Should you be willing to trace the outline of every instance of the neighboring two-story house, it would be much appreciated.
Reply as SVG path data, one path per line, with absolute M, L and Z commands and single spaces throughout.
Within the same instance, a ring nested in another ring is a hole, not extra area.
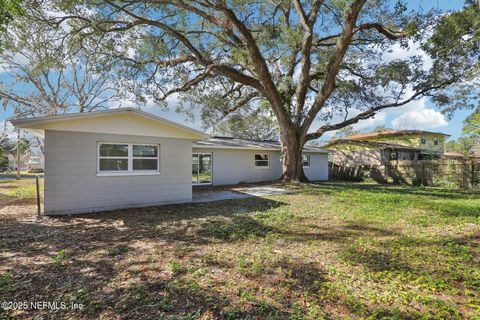
M 335 151 L 331 156 L 331 160 L 335 163 L 349 163 L 359 165 L 380 165 L 392 160 L 409 160 L 438 159 L 442 157 L 444 153 L 444 141 L 449 135 L 442 133 L 418 130 L 386 130 L 384 131 L 353 135 L 338 139 L 333 140 L 326 144 L 324 148 Z

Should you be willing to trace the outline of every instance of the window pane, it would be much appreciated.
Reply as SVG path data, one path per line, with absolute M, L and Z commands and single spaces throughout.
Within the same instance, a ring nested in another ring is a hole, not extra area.
M 158 155 L 158 146 L 148 145 L 133 145 L 133 157 L 157 157 Z
M 303 154 L 302 159 L 303 166 L 309 167 L 310 165 L 310 156 L 308 155 L 304 155 Z
M 265 155 L 255 154 L 255 160 L 267 160 L 268 162 L 268 155 Z
M 199 160 L 199 158 L 198 154 L 192 154 L 192 183 L 197 183 L 198 181 Z
M 263 167 L 268 167 L 268 161 L 262 160 L 256 160 L 255 163 L 256 166 Z
M 198 183 L 211 183 L 211 155 L 209 154 L 200 154 L 199 157 L 199 166 L 198 179 Z
M 158 170 L 158 160 L 156 159 L 133 159 L 133 170 Z
M 100 159 L 100 171 L 127 171 L 128 169 L 128 160 L 126 159 Z
M 105 156 L 114 157 L 118 156 L 119 157 L 128 157 L 128 145 L 126 144 L 101 144 L 100 147 L 100 156 Z

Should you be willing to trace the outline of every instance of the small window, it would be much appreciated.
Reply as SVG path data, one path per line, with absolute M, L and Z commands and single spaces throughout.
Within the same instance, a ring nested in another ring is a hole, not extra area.
M 98 172 L 124 172 L 131 173 L 144 171 L 157 172 L 159 171 L 159 145 L 153 145 L 131 144 L 117 143 L 98 143 Z
M 397 160 L 398 158 L 398 153 L 396 152 L 391 152 L 390 156 L 390 160 Z
M 133 155 L 133 171 L 140 170 L 158 170 L 158 146 L 152 145 L 132 145 Z
M 421 144 L 426 144 L 426 140 L 423 136 L 421 139 Z
M 434 145 L 438 145 L 438 140 L 436 137 L 434 140 Z
M 99 151 L 99 171 L 128 171 L 128 144 L 100 144 Z
M 268 155 L 256 154 L 255 155 L 255 166 L 258 167 L 268 167 L 269 165 L 269 157 Z
M 303 167 L 310 167 L 310 155 L 302 155 L 302 161 Z

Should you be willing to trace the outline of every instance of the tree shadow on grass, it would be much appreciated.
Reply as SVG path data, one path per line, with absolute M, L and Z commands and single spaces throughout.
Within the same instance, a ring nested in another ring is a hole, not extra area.
M 281 318 L 287 318 L 287 313 L 268 303 L 261 304 L 253 302 L 246 306 L 238 303 L 235 296 L 228 297 L 212 288 L 202 286 L 194 280 L 185 278 L 178 274 L 171 274 L 161 279 L 146 276 L 131 277 L 131 281 L 116 282 L 112 283 L 111 279 L 119 276 L 116 259 L 105 259 L 93 261 L 69 261 L 68 264 L 58 265 L 54 263 L 39 265 L 27 275 L 24 274 L 26 266 L 11 264 L 15 269 L 11 282 L 1 281 L 0 297 L 6 301 L 28 301 L 33 300 L 50 301 L 80 304 L 84 307 L 80 310 L 65 309 L 57 310 L 41 309 L 37 310 L 31 309 L 18 313 L 11 310 L 3 310 L 0 314 L 7 319 L 58 318 L 92 319 L 96 318 L 113 319 L 162 319 L 166 318 L 195 319 L 208 316 L 216 319 L 231 318 L 235 319 L 256 318 L 265 318 L 282 315 Z M 84 271 L 93 267 L 95 271 Z
M 389 271 L 410 272 L 414 271 L 412 267 L 405 263 L 398 260 L 398 258 L 393 256 L 390 252 L 386 251 L 384 252 L 370 248 L 368 249 L 362 249 L 350 247 L 341 252 L 340 256 L 343 260 L 347 261 L 352 264 L 359 264 L 364 266 L 368 270 L 374 272 Z
M 127 209 L 89 214 L 55 217 L 50 217 L 66 221 L 73 219 L 79 218 L 87 220 L 91 219 L 97 221 L 115 221 L 113 220 L 122 221 L 126 226 L 131 225 L 161 223 L 165 222 L 172 223 L 180 223 L 187 220 L 194 219 L 200 219 L 218 216 L 233 216 L 237 214 L 248 213 L 258 213 L 267 211 L 276 208 L 287 205 L 287 204 L 280 201 L 257 197 L 254 198 L 227 200 L 215 202 L 158 206 L 134 209 Z
M 4 208 L 6 206 L 11 204 L 16 198 L 17 197 L 7 195 L 5 194 L 0 194 L 0 209 Z
M 285 307 L 277 306 L 264 302 L 252 302 L 245 306 L 238 307 L 237 297 L 220 294 L 215 287 L 204 286 L 184 278 L 182 273 L 171 274 L 165 272 L 171 260 L 179 256 L 191 261 L 195 248 L 268 237 L 272 235 L 300 244 L 314 240 L 334 242 L 346 251 L 346 257 L 351 263 L 364 266 L 369 270 L 405 270 L 419 273 L 418 266 L 404 265 L 383 250 L 355 251 L 348 244 L 359 238 L 377 237 L 395 238 L 399 235 L 396 230 L 385 229 L 362 223 L 354 223 L 332 226 L 316 225 L 306 232 L 301 229 L 290 227 L 288 221 L 279 225 L 272 225 L 251 213 L 262 213 L 288 204 L 273 200 L 252 198 L 218 203 L 159 207 L 125 210 L 81 216 L 49 218 L 37 224 L 20 222 L 0 226 L 0 265 L 3 270 L 13 273 L 13 281 L 6 283 L 0 290 L 0 300 L 13 300 L 22 301 L 33 296 L 38 297 L 43 301 L 60 301 L 69 300 L 83 302 L 87 309 L 81 313 L 72 310 L 60 311 L 57 317 L 99 318 L 102 314 L 107 318 L 161 318 L 165 315 L 180 316 L 208 315 L 213 318 L 287 318 L 292 312 L 292 303 L 305 291 L 316 291 L 325 280 L 325 271 L 316 262 L 297 260 L 282 260 L 265 270 L 260 269 L 260 276 L 268 279 L 275 268 L 280 267 L 290 271 L 288 279 L 282 283 L 291 288 L 293 298 L 287 299 Z M 372 307 L 365 306 L 359 309 L 352 307 L 351 315 L 375 314 Z M 405 247 L 411 246 L 430 245 L 427 240 L 419 240 L 401 244 Z M 49 310 L 28 312 L 24 318 L 31 318 L 40 314 L 48 318 Z M 216 266 L 220 268 L 233 268 L 221 260 Z M 405 318 L 416 318 L 405 311 Z M 337 301 L 338 304 L 349 305 L 348 301 Z M 156 245 L 153 251 L 148 245 Z M 65 249 L 65 257 L 59 252 Z
M 171 279 L 162 281 L 133 284 L 123 288 L 116 289 L 111 295 L 118 299 L 105 302 L 111 309 L 123 319 L 162 319 L 166 318 L 179 319 L 202 319 L 207 317 L 217 319 L 230 319 L 265 318 L 276 315 L 283 315 L 282 319 L 287 317 L 286 313 L 271 305 L 267 304 L 262 305 L 262 308 L 242 308 L 234 299 L 226 297 L 218 292 L 212 290 L 201 288 L 196 281 L 180 279 Z

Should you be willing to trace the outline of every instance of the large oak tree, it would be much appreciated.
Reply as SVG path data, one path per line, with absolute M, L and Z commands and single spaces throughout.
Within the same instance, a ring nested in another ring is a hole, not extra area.
M 424 32 L 435 15 L 409 12 L 401 1 L 372 0 L 267 0 L 263 1 L 241 0 L 173 0 L 169 1 L 157 0 L 57 0 L 40 2 L 39 6 L 49 6 L 49 10 L 55 12 L 55 17 L 46 17 L 37 13 L 33 3 L 28 13 L 54 25 L 68 24 L 71 29 L 69 40 L 95 49 L 97 54 L 118 60 L 117 78 L 140 98 L 151 97 L 158 103 L 175 94 L 179 96 L 181 110 L 198 107 L 208 119 L 220 120 L 257 105 L 270 108 L 279 125 L 283 154 L 283 178 L 288 181 L 304 180 L 300 150 L 306 142 L 319 138 L 326 132 L 343 128 L 374 116 L 383 109 L 402 106 L 415 99 L 430 95 L 459 79 L 455 69 L 448 66 L 426 66 L 424 60 L 418 56 L 385 58 L 384 53 L 397 43 L 403 47 L 414 45 L 425 38 Z

